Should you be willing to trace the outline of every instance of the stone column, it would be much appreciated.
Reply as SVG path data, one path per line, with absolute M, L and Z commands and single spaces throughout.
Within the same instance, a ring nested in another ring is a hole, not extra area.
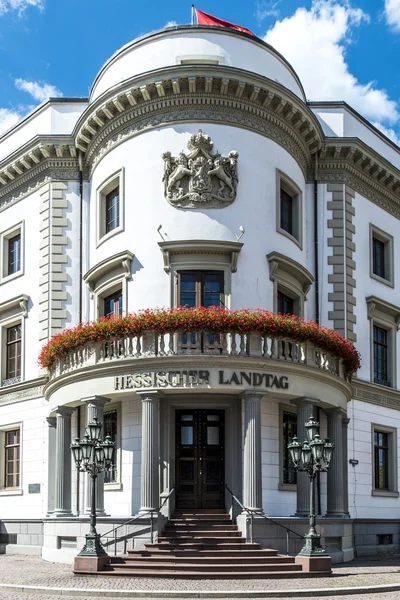
M 345 516 L 349 516 L 348 495 L 348 431 L 348 425 L 350 420 L 344 413 L 342 416 L 342 430 L 343 452 L 343 508 Z
M 110 402 L 110 399 L 106 397 L 94 395 L 80 400 L 87 405 L 87 425 L 96 417 L 101 424 L 104 425 L 104 407 L 106 403 Z M 105 514 L 104 503 L 104 472 L 98 474 L 96 481 L 96 514 Z M 90 513 L 91 494 L 90 496 L 91 479 L 88 475 L 86 478 L 86 507 L 85 512 Z M 101 438 L 104 439 L 104 430 L 102 427 Z
M 319 401 L 309 398 L 299 398 L 291 401 L 297 406 L 297 436 L 300 442 L 306 441 L 306 431 L 305 424 L 311 416 L 314 416 L 314 406 Z M 309 478 L 307 472 L 297 472 L 297 501 L 296 516 L 303 517 L 307 517 L 309 514 L 309 505 L 310 501 L 309 494 Z
M 55 498 L 53 516 L 57 516 L 61 517 L 68 516 L 72 516 L 71 505 L 71 452 L 70 447 L 71 441 L 71 417 L 74 409 L 67 407 L 58 407 L 56 410 L 56 439 L 55 462 Z
M 334 445 L 333 455 L 327 478 L 327 517 L 341 517 L 345 516 L 344 507 L 344 484 L 343 461 L 342 415 L 342 411 L 338 408 L 325 410 L 328 420 L 328 436 L 330 440 Z
M 243 496 L 243 503 L 245 507 L 259 512 L 263 512 L 262 496 L 262 464 L 261 441 L 261 399 L 266 394 L 249 391 L 243 394 L 244 404 L 244 473 Z
M 54 511 L 55 505 L 55 485 L 56 463 L 56 417 L 47 417 L 48 429 L 48 506 L 47 511 L 49 515 Z
M 138 392 L 142 400 L 142 459 L 141 470 L 141 513 L 156 509 L 160 505 L 159 486 L 159 396 L 158 392 Z

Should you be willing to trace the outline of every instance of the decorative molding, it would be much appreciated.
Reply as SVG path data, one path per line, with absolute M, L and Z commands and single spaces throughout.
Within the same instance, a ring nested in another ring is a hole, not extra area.
M 171 260 L 173 255 L 191 254 L 192 255 L 203 255 L 208 254 L 228 256 L 232 273 L 236 272 L 239 253 L 243 247 L 243 243 L 230 241 L 216 240 L 180 240 L 176 241 L 157 242 L 163 254 L 164 266 L 164 270 L 169 274 L 171 269 Z
M 384 387 L 380 385 L 356 379 L 353 379 L 352 385 L 353 389 L 353 399 L 363 401 L 372 404 L 394 409 L 400 411 L 400 390 L 396 390 Z
M 14 309 L 19 307 L 22 312 L 22 317 L 27 317 L 28 311 L 29 296 L 24 294 L 20 295 L 6 301 L 0 303 L 0 315 L 6 312 Z
M 192 135 L 187 144 L 189 151 L 187 155 L 182 152 L 176 157 L 172 157 L 169 151 L 163 153 L 162 158 L 164 162 L 164 195 L 172 206 L 188 208 L 222 208 L 231 204 L 235 200 L 238 180 L 237 173 L 237 165 L 238 153 L 232 149 L 225 158 L 219 154 L 211 154 L 213 143 L 209 135 L 204 135 L 200 129 L 197 134 Z
M 0 406 L 32 399 L 34 398 L 43 397 L 44 392 L 43 392 L 47 379 L 43 377 L 27 382 L 18 383 L 12 386 L 12 388 L 8 387 L 3 390 L 0 386 Z
M 374 296 L 370 296 L 366 298 L 367 308 L 367 315 L 369 320 L 373 319 L 374 317 L 378 317 L 377 312 L 381 313 L 390 317 L 393 321 L 396 326 L 396 329 L 399 330 L 400 326 L 400 307 L 387 302 Z
M 301 264 L 288 257 L 277 252 L 272 252 L 267 255 L 267 259 L 269 264 L 269 276 L 271 281 L 275 281 L 278 275 L 279 271 L 284 271 L 298 281 L 302 288 L 303 293 L 306 297 L 311 286 L 315 280 L 314 276 Z
M 125 279 L 131 279 L 131 264 L 134 258 L 134 254 L 127 250 L 126 250 L 101 261 L 94 266 L 83 276 L 83 280 L 88 286 L 92 294 L 93 294 L 97 286 L 97 283 L 99 279 L 111 271 L 119 267 L 123 270 Z

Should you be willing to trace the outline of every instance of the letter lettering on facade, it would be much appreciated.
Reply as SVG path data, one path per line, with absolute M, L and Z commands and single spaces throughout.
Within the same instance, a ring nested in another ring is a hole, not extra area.
M 133 388 L 133 384 L 132 377 L 131 375 L 127 375 L 126 378 L 126 387 L 127 389 L 131 389 Z
M 167 387 L 168 384 L 166 374 L 165 372 L 158 372 L 156 375 L 156 386 L 161 387 Z
M 251 373 L 240 372 L 241 382 L 243 385 L 243 380 L 244 380 L 249 384 L 247 385 L 251 385 Z
M 272 384 L 271 387 L 275 387 L 278 388 L 280 387 L 279 380 L 277 376 L 273 376 Z
M 193 370 L 189 370 L 191 371 L 188 371 L 187 381 L 187 385 L 195 385 L 199 383 L 201 383 L 201 381 L 202 380 L 198 379 L 198 372 Z
M 260 386 L 262 383 L 263 379 L 263 375 L 258 373 L 253 373 L 253 386 Z
M 271 379 L 274 377 L 270 374 L 266 374 L 265 376 L 266 382 L 266 387 L 271 387 L 272 383 L 271 385 Z
M 200 370 L 199 373 L 199 383 L 205 384 L 209 384 L 210 372 L 207 370 Z
M 288 389 L 289 386 L 288 377 L 284 376 L 281 376 L 279 380 L 280 387 L 283 389 Z
M 229 384 L 235 383 L 236 385 L 240 385 L 240 382 L 238 377 L 236 373 L 237 372 L 233 372 L 233 373 L 229 382 Z
M 224 381 L 224 371 L 219 370 L 219 384 L 224 385 L 229 385 L 229 380 Z

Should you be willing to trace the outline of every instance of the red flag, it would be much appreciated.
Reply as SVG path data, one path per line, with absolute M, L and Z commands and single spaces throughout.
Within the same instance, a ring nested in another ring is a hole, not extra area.
M 244 32 L 253 36 L 256 36 L 249 29 L 239 26 L 206 13 L 196 9 L 197 23 L 200 25 L 211 25 L 228 28 Z

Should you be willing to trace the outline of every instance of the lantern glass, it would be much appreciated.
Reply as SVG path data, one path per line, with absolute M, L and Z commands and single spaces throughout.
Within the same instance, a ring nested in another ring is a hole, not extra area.
M 326 439 L 325 441 L 323 453 L 323 457 L 325 462 L 329 465 L 332 459 L 333 449 L 333 444 L 328 440 L 330 439 Z
M 308 421 L 305 425 L 307 438 L 308 442 L 311 442 L 318 433 L 319 431 L 319 422 L 317 422 L 311 415 Z
M 103 446 L 101 444 L 95 447 L 96 462 L 99 464 L 103 464 L 104 463 L 105 455 Z
M 104 454 L 106 462 L 111 463 L 113 457 L 114 447 L 115 445 L 110 436 L 106 436 L 105 441 L 101 444 L 104 450 Z
M 304 467 L 306 467 L 310 464 L 311 460 L 311 456 L 312 454 L 311 449 L 308 443 L 304 442 L 301 449 L 301 456 L 302 462 Z
M 324 444 L 323 440 L 321 440 L 319 435 L 317 433 L 314 438 L 312 442 L 310 444 L 313 456 L 316 461 L 320 461 L 321 460 L 323 456 Z
M 94 441 L 99 440 L 101 431 L 102 427 L 102 423 L 98 423 L 98 421 L 97 417 L 94 417 L 92 421 L 88 423 L 87 431 L 91 440 Z
M 82 449 L 80 445 L 79 438 L 75 438 L 74 442 L 72 443 L 70 447 L 72 451 L 74 461 L 78 466 L 81 461 L 82 461 Z
M 93 445 L 90 439 L 88 434 L 85 434 L 84 439 L 81 440 L 80 444 L 82 452 L 82 459 L 85 463 L 89 462 L 92 454 L 92 449 Z
M 294 464 L 298 464 L 298 463 L 300 459 L 300 453 L 301 445 L 298 441 L 298 437 L 293 437 L 291 443 L 288 444 L 288 448 L 290 455 L 291 460 Z

